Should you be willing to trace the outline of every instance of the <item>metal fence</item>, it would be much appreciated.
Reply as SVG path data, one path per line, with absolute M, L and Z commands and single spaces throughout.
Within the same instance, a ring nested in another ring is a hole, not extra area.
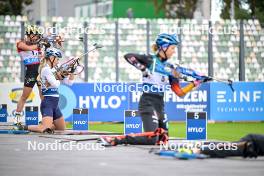
M 52 19 L 43 19 L 40 25 L 47 28 L 52 26 L 60 29 L 65 39 L 63 52 L 65 57 L 75 57 L 86 52 L 93 43 L 103 44 L 103 48 L 86 56 L 82 59 L 85 69 L 78 79 L 82 82 L 129 82 L 140 81 L 142 75 L 123 60 L 123 55 L 129 52 L 151 54 L 151 46 L 154 42 L 157 35 L 163 32 L 178 33 L 182 43 L 178 46 L 176 57 L 172 58 L 170 62 L 180 62 L 184 66 L 204 73 L 213 76 L 232 79 L 236 81 L 264 81 L 264 63 L 263 59 L 264 55 L 264 39 L 263 30 L 257 20 L 236 21 L 234 20 L 224 20 L 213 22 L 207 20 L 165 19 L 157 19 L 153 20 L 141 19 L 118 19 L 96 18 L 84 19 L 68 18 L 54 18 Z M 3 66 L 11 66 L 11 72 L 5 67 L 0 71 L 0 82 L 13 82 L 19 80 L 11 78 L 18 75 L 12 75 L 13 65 L 5 62 L 5 58 L 11 58 L 16 57 L 15 62 L 21 63 L 15 50 L 15 44 L 10 41 L 7 33 L 11 34 L 16 33 L 15 39 L 18 39 L 18 32 L 20 32 L 20 38 L 24 37 L 24 25 L 28 20 L 17 20 L 18 17 L 8 18 L 2 16 L 0 20 L 1 31 L 0 32 L 0 43 L 1 49 L 0 62 Z M 75 32 L 71 33 L 66 33 L 64 29 L 69 27 L 79 29 L 87 29 L 86 32 L 79 34 Z M 13 29 L 9 27 L 12 22 L 16 24 L 19 22 L 20 25 L 15 25 Z M 11 77 L 3 80 L 3 75 L 10 74 L 11 73 Z M 80 36 L 84 38 L 83 42 L 77 41 Z M 2 38 L 5 42 L 1 43 Z M 7 53 L 8 50 L 12 51 Z

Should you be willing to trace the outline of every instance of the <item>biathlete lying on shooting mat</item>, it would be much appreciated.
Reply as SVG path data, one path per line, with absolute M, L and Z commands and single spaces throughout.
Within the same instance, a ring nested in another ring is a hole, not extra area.
M 139 134 L 134 134 L 125 136 L 115 137 L 116 138 L 106 137 L 102 138 L 102 142 L 108 143 L 112 145 L 123 144 L 134 144 L 151 145 L 159 143 L 161 141 L 166 142 L 168 139 L 168 122 L 164 115 L 164 92 L 168 84 L 169 83 L 173 92 L 178 96 L 183 97 L 194 88 L 199 86 L 203 82 L 205 82 L 205 77 L 201 76 L 196 79 L 188 84 L 184 87 L 180 87 L 180 78 L 186 73 L 188 73 L 188 76 L 193 74 L 197 75 L 197 73 L 192 70 L 181 67 L 177 69 L 173 69 L 173 65 L 167 61 L 175 54 L 175 50 L 180 41 L 179 40 L 177 34 L 169 34 L 163 33 L 158 36 L 154 45 L 153 44 L 154 55 L 143 55 L 131 53 L 127 54 L 124 56 L 127 61 L 143 73 L 143 93 L 140 99 L 139 104 L 139 112 L 142 119 L 144 129 L 145 133 Z
M 151 148 L 150 153 L 154 153 L 158 155 L 172 157 L 182 159 L 194 159 L 199 158 L 197 159 L 210 158 L 220 158 L 240 156 L 245 158 L 247 157 L 251 158 L 253 157 L 257 158 L 259 156 L 264 156 L 264 135 L 262 134 L 248 134 L 240 139 L 239 141 L 233 142 L 209 142 L 201 143 L 192 147 L 185 145 L 185 147 L 180 147 L 184 144 L 179 143 L 177 148 L 173 147 L 173 149 L 168 148 L 166 149 L 160 150 L 152 149 Z
M 212 150 L 212 147 L 205 147 L 193 151 L 194 153 L 203 154 L 210 156 L 212 158 L 221 158 L 233 156 L 252 157 L 264 156 L 264 135 L 258 134 L 248 134 L 240 139 L 238 142 L 233 142 L 228 144 L 231 145 L 233 144 L 233 148 L 224 149 L 228 147 L 220 143 L 219 147 Z
M 42 101 L 40 106 L 42 117 L 42 123 L 38 125 L 34 125 L 24 126 L 20 124 L 18 126 L 18 130 L 27 130 L 37 132 L 44 132 L 51 133 L 55 130 L 65 130 L 65 121 L 60 109 L 58 105 L 59 101 L 59 97 L 58 88 L 61 82 L 65 84 L 71 85 L 73 83 L 74 75 L 70 73 L 67 75 L 62 74 L 62 73 L 57 71 L 55 68 L 58 64 L 58 58 L 62 58 L 62 54 L 60 50 L 55 48 L 48 48 L 45 53 L 45 57 L 42 61 L 39 72 L 40 74 L 41 86 L 42 94 L 44 97 Z

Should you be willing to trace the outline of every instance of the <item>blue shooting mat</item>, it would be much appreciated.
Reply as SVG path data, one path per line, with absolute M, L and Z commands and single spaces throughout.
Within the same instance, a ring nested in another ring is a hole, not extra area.
M 188 153 L 184 152 L 170 151 L 160 150 L 162 151 L 160 151 L 154 154 L 156 154 L 162 156 L 168 157 L 172 157 L 174 158 L 186 160 L 191 159 L 204 159 L 209 157 L 203 154 Z
M 27 134 L 31 132 L 27 130 L 0 130 L 0 134 Z

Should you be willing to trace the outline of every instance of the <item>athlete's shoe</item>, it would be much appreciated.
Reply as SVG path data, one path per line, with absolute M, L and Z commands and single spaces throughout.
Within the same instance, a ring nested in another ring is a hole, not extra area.
M 43 132 L 44 133 L 50 134 L 54 134 L 55 131 L 54 130 L 50 128 L 46 128 Z
M 14 115 L 13 121 L 14 125 L 21 123 L 22 117 L 22 112 L 15 112 Z
M 21 124 L 23 123 L 19 122 L 13 125 L 13 130 L 25 130 L 25 126 Z
M 117 144 L 114 137 L 107 136 L 103 136 L 102 138 L 101 136 L 98 142 L 104 146 L 113 146 L 117 145 Z

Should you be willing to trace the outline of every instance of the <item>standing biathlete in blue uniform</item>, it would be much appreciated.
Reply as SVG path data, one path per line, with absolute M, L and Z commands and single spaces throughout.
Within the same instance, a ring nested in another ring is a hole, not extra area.
M 58 105 L 59 101 L 59 94 L 58 89 L 61 83 L 61 82 L 65 84 L 71 85 L 73 83 L 74 75 L 70 74 L 65 77 L 60 72 L 56 72 L 54 68 L 58 63 L 58 58 L 62 57 L 61 51 L 55 48 L 48 48 L 45 53 L 45 57 L 42 62 L 40 66 L 40 72 L 41 88 L 42 94 L 44 98 L 41 102 L 40 108 L 42 116 L 42 124 L 36 125 L 22 126 L 22 129 L 37 132 L 46 132 L 50 133 L 55 130 L 65 130 L 65 121 L 60 109 Z
M 180 87 L 180 81 L 181 73 L 172 68 L 173 65 L 167 61 L 175 54 L 175 50 L 178 44 L 179 44 L 179 40 L 176 34 L 167 34 L 163 33 L 158 36 L 154 45 L 153 44 L 154 55 L 143 55 L 132 53 L 127 54 L 124 56 L 127 61 L 138 69 L 142 71 L 143 79 L 143 93 L 140 99 L 139 104 L 139 112 L 143 122 L 143 126 L 145 133 L 133 135 L 122 136 L 114 138 L 102 138 L 103 142 L 108 143 L 112 145 L 123 144 L 154 144 L 161 141 L 165 142 L 168 138 L 168 122 L 164 115 L 164 93 L 168 85 L 174 93 L 178 96 L 182 97 L 196 87 L 199 86 L 202 80 L 196 80 L 188 84 L 184 87 Z M 181 67 L 181 72 L 187 72 L 189 73 L 194 70 L 187 70 Z

